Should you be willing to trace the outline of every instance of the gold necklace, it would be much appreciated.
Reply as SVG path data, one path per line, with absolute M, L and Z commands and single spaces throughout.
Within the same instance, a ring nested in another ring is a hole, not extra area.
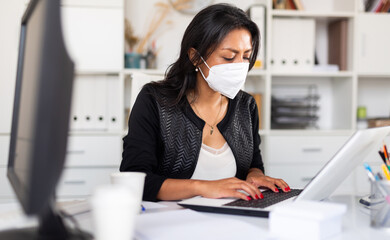
M 194 102 L 193 104 L 194 108 L 196 112 L 199 116 L 199 117 L 203 119 L 206 124 L 210 127 L 210 135 L 212 135 L 214 130 L 214 128 L 216 124 L 222 108 L 222 96 L 221 94 L 220 103 L 220 107 L 217 115 L 216 116 L 215 121 L 214 119 L 214 124 L 212 125 L 206 122 L 203 117 L 202 117 L 195 104 Z

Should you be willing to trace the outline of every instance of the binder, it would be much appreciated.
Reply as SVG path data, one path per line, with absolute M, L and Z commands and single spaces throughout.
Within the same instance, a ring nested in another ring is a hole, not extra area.
M 70 130 L 75 131 L 73 130 L 78 130 L 82 129 L 82 124 L 81 117 L 82 113 L 81 96 L 82 96 L 81 89 L 81 80 L 76 76 L 75 78 L 73 90 L 72 98 L 70 126 Z
M 340 20 L 334 21 L 328 24 L 328 64 L 334 64 L 338 65 L 340 70 L 343 71 L 347 70 L 347 47 L 348 27 L 348 20 L 344 19 Z
M 107 81 L 106 76 L 96 76 L 96 78 L 92 80 L 92 84 L 95 85 L 95 88 L 93 105 L 91 116 L 92 117 L 91 126 L 92 129 L 101 130 L 107 130 L 108 126 L 107 121 Z
M 81 99 L 82 105 L 82 130 L 95 130 L 95 124 L 94 119 L 96 92 L 96 84 L 94 84 L 94 80 L 95 76 L 87 75 L 82 77 L 82 87 L 81 91 L 82 97 L 81 95 L 82 101 Z
M 274 18 L 272 30 L 273 31 L 272 38 L 272 42 L 271 69 L 275 72 L 305 72 L 312 71 L 314 65 L 315 45 L 315 19 L 296 19 Z
M 266 24 L 265 26 L 266 20 L 266 7 L 263 5 L 253 5 L 253 6 L 249 8 L 248 13 L 252 21 L 255 22 L 258 27 L 260 31 L 260 47 L 254 67 L 254 69 L 264 69 L 265 58 L 266 50 L 265 52 L 266 46 L 266 41 L 265 43 L 266 35 Z
M 122 129 L 120 115 L 121 117 L 121 110 L 122 104 L 120 104 L 123 100 L 120 93 L 121 90 L 119 77 L 116 75 L 109 75 L 106 77 L 107 87 L 106 91 L 107 93 L 106 95 L 107 97 L 106 101 L 107 105 L 107 124 L 108 130 L 120 130 Z

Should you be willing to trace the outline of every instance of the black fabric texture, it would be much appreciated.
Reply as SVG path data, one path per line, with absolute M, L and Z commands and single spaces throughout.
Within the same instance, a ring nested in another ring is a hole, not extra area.
M 123 138 L 123 150 L 120 171 L 137 171 L 146 173 L 143 200 L 152 201 L 157 201 L 157 194 L 162 184 L 167 178 L 182 179 L 190 179 L 196 167 L 202 141 L 202 133 L 205 122 L 196 115 L 187 101 L 184 109 L 168 106 L 163 96 L 157 101 L 154 94 L 158 94 L 151 86 L 146 85 L 139 94 L 130 115 L 128 135 Z M 261 141 L 258 131 L 259 122 L 256 103 L 252 96 L 240 90 L 235 98 L 229 101 L 227 113 L 221 122 L 216 125 L 227 142 L 232 151 L 236 161 L 237 169 L 236 177 L 245 180 L 249 168 L 260 168 L 264 173 L 264 168 L 259 147 Z

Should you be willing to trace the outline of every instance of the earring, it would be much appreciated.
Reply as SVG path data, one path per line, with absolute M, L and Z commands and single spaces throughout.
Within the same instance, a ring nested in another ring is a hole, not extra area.
M 198 72 L 198 68 L 195 68 L 195 71 Z

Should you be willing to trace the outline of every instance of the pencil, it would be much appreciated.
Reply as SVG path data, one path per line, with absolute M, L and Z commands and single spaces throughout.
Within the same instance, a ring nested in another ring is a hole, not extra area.
M 390 174 L 389 170 L 385 164 L 382 164 L 381 167 L 387 180 L 390 180 Z
M 387 148 L 385 144 L 383 145 L 384 151 L 384 153 L 386 160 L 390 160 L 389 159 Z

